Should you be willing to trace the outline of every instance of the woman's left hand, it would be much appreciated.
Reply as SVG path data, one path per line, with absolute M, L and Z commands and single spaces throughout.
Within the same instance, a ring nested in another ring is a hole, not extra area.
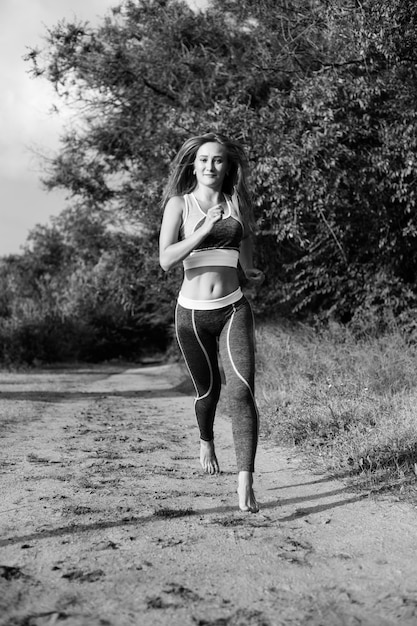
M 257 286 L 257 287 L 261 286 L 265 279 L 265 275 L 263 271 L 255 268 L 245 269 L 245 275 L 248 281 L 250 286 Z

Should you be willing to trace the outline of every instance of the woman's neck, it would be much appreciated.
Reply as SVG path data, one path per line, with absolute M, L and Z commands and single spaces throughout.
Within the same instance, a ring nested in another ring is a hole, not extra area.
M 216 204 L 222 202 L 224 199 L 224 193 L 220 190 L 215 190 L 198 186 L 193 190 L 193 193 L 197 199 L 204 203 Z

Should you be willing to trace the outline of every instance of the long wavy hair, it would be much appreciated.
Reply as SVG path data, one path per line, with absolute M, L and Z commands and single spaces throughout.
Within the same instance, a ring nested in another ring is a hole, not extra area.
M 236 199 L 247 227 L 253 230 L 253 215 L 251 198 L 247 181 L 248 173 L 248 164 L 246 154 L 242 146 L 237 142 L 219 133 L 211 132 L 205 134 L 192 137 L 185 141 L 173 161 L 170 174 L 162 196 L 162 203 L 163 209 L 171 197 L 191 193 L 196 186 L 196 179 L 193 171 L 197 152 L 202 145 L 211 142 L 215 142 L 225 147 L 227 155 L 228 169 L 223 182 L 222 191 Z

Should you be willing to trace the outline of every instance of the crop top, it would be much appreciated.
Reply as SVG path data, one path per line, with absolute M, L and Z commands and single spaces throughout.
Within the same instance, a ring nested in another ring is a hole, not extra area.
M 244 231 L 243 223 L 238 209 L 228 196 L 224 195 L 228 209 L 227 215 L 215 223 L 211 231 L 203 241 L 183 260 L 184 270 L 206 266 L 216 266 L 237 267 L 239 259 L 239 250 Z M 182 222 L 180 229 L 180 238 L 184 239 L 189 236 L 202 226 L 206 216 L 193 193 L 184 195 L 184 208 Z

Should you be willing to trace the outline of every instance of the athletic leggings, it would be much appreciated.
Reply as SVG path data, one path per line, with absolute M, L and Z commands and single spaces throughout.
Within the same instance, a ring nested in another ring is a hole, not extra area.
M 185 308 L 178 303 L 176 309 L 176 332 L 178 341 L 196 391 L 195 404 L 195 411 L 201 439 L 207 441 L 213 440 L 213 428 L 215 413 L 221 390 L 221 380 L 218 361 L 219 351 L 226 379 L 228 401 L 232 416 L 232 427 L 238 471 L 253 471 L 258 437 L 258 413 L 254 395 L 254 371 L 255 367 L 254 342 L 254 323 L 252 311 L 249 303 L 244 296 L 235 303 L 212 310 L 204 310 Z

